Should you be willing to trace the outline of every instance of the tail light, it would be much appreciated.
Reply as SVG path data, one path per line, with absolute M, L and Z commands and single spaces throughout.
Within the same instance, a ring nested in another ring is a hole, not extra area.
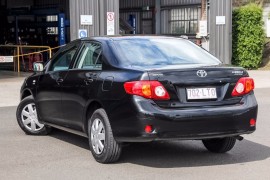
M 237 83 L 232 93 L 232 96 L 241 96 L 247 94 L 253 90 L 254 90 L 255 86 L 254 85 L 254 81 L 253 79 L 248 77 L 243 77 L 245 78 L 240 78 Z
M 129 94 L 141 96 L 145 98 L 157 100 L 169 100 L 170 98 L 169 94 L 161 83 L 157 81 L 134 81 L 132 82 L 127 82 L 124 84 L 125 92 Z

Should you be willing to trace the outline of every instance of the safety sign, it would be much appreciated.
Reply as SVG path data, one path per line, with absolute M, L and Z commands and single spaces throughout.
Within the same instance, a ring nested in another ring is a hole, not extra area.
M 93 16 L 91 15 L 81 15 L 80 17 L 81 21 L 81 25 L 93 25 Z
M 87 29 L 79 29 L 78 34 L 79 39 L 80 38 L 84 38 L 88 37 L 88 34 Z
M 0 56 L 0 63 L 4 63 L 13 62 L 13 56 Z
M 107 12 L 107 35 L 115 35 L 115 13 L 113 12 Z

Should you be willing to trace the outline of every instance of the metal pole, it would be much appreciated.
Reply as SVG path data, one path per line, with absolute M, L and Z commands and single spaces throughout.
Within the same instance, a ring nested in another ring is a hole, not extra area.
M 19 44 L 19 40 L 18 31 L 19 26 L 18 28 L 18 18 L 19 17 L 15 16 L 15 35 L 16 41 L 15 39 L 16 44 Z
M 99 10 L 99 31 L 95 33 L 98 33 L 99 36 L 102 36 L 106 34 L 107 36 L 107 14 L 106 12 L 108 11 L 105 11 L 105 3 L 107 3 L 103 1 L 105 0 L 99 0 L 98 3 L 98 8 L 99 6 L 98 12 Z
M 17 71 L 19 74 L 20 70 L 20 55 L 19 57 L 20 53 L 20 49 L 18 45 L 17 50 L 17 62 L 18 60 L 17 64 L 18 68 L 17 66 Z
M 14 65 L 13 71 L 16 72 L 16 62 L 14 57 L 13 58 L 13 67 Z M 13 54 L 13 56 L 17 55 L 16 54 L 15 51 Z
M 50 47 L 49 49 L 49 59 L 53 58 L 52 57 L 52 51 Z

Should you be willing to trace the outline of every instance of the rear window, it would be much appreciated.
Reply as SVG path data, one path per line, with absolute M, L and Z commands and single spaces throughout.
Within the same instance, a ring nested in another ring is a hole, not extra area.
M 168 65 L 201 64 L 209 65 L 218 64 L 222 63 L 216 58 L 209 53 L 204 50 L 188 40 L 168 38 L 158 39 L 155 38 L 151 39 L 147 39 L 139 38 L 137 39 L 122 39 L 114 41 L 116 50 L 119 56 L 120 64 L 125 67 L 130 66 L 138 66 L 142 67 L 155 66 Z

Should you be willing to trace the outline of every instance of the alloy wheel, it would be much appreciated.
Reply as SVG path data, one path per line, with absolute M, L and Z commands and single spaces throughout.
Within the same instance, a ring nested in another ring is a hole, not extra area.
M 27 104 L 23 109 L 21 113 L 21 117 L 23 124 L 26 128 L 32 132 L 36 132 L 40 130 L 44 127 L 44 124 L 41 124 L 38 120 L 37 114 L 36 107 L 34 103 L 30 103 L 32 104 Z
M 97 118 L 93 121 L 91 129 L 91 141 L 93 149 L 94 150 L 96 154 L 100 155 L 103 151 L 104 150 L 105 138 L 105 129 L 103 124 L 101 120 Z

